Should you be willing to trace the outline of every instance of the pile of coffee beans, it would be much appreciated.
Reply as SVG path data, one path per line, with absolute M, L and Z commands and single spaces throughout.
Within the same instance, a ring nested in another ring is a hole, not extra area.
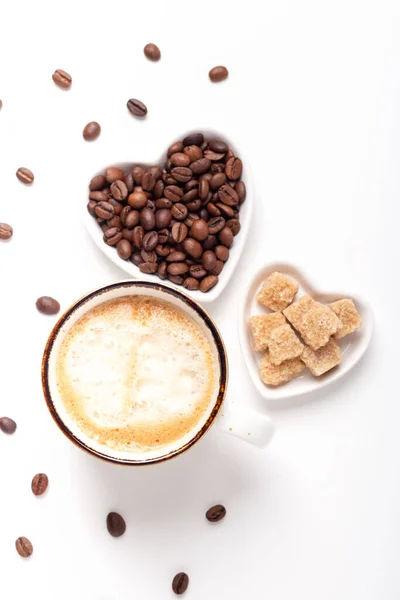
M 104 233 L 103 237 L 105 244 L 116 247 L 120 259 L 133 261 L 143 273 L 156 275 L 163 280 L 167 279 L 190 290 L 208 291 L 218 283 L 218 277 L 227 261 L 234 238 L 240 232 L 239 210 L 246 197 L 246 188 L 242 178 L 242 162 L 224 142 L 219 140 L 205 140 L 203 133 L 194 133 L 170 146 L 164 168 L 157 166 L 146 168 L 138 165 L 126 173 L 115 167 L 108 167 L 104 174 L 95 176 L 89 184 L 89 194 L 88 211 L 98 222 Z

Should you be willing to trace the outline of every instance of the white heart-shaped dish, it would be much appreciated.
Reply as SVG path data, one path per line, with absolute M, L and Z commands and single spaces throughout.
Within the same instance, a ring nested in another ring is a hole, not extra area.
M 230 250 L 230 257 L 219 276 L 219 283 L 207 293 L 186 290 L 183 286 L 178 286 L 168 281 L 163 282 L 184 292 L 191 296 L 199 302 L 206 303 L 214 301 L 222 292 L 231 278 L 238 263 L 246 241 L 251 219 L 254 199 L 253 184 L 249 164 L 245 155 L 224 135 L 217 131 L 204 128 L 199 128 L 184 133 L 165 144 L 160 144 L 166 149 L 157 161 L 147 156 L 140 156 L 140 162 L 122 162 L 110 164 L 88 178 L 88 182 L 95 175 L 104 173 L 106 167 L 113 166 L 126 170 L 136 165 L 164 165 L 166 158 L 166 151 L 170 144 L 196 131 L 202 132 L 206 139 L 219 139 L 225 141 L 232 150 L 242 159 L 243 165 L 242 179 L 246 186 L 247 192 L 246 199 L 240 210 L 240 216 L 241 230 L 235 238 Z M 157 282 L 162 282 L 156 275 L 147 275 L 142 273 L 136 265 L 129 261 L 125 261 L 118 256 L 116 249 L 105 244 L 103 240 L 103 233 L 97 222 L 87 211 L 88 192 L 86 187 L 85 194 L 85 200 L 82 204 L 83 208 L 83 217 L 86 228 L 91 238 L 101 251 L 120 268 L 127 272 L 132 278 Z
M 311 283 L 309 278 L 305 276 L 303 272 L 295 267 L 285 263 L 274 263 L 261 268 L 253 277 L 242 298 L 239 309 L 239 336 L 243 356 L 251 378 L 259 393 L 267 400 L 277 400 L 299 396 L 319 390 L 338 380 L 355 366 L 365 352 L 371 340 L 374 322 L 372 309 L 366 301 L 354 294 L 342 293 L 323 293 Z M 330 303 L 343 298 L 352 298 L 362 319 L 362 328 L 338 341 L 342 354 L 342 360 L 340 365 L 321 377 L 315 377 L 305 368 L 303 374 L 287 383 L 277 387 L 269 386 L 263 383 L 259 374 L 259 364 L 262 354 L 254 351 L 251 342 L 251 337 L 248 324 L 250 316 L 269 312 L 255 300 L 255 296 L 262 282 L 274 271 L 281 272 L 291 276 L 299 283 L 300 287 L 297 298 L 304 294 L 309 294 L 315 299 L 323 303 Z

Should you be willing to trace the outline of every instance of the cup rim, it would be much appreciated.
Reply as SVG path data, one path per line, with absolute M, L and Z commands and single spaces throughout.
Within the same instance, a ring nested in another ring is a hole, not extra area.
M 222 406 L 226 393 L 228 378 L 228 365 L 226 349 L 221 335 L 215 323 L 208 313 L 196 300 L 177 289 L 165 284 L 152 282 L 144 280 L 121 280 L 92 290 L 82 296 L 67 308 L 58 320 L 52 329 L 46 343 L 42 358 L 41 371 L 42 388 L 47 407 L 53 419 L 64 435 L 78 447 L 87 453 L 98 458 L 111 463 L 129 466 L 141 466 L 162 463 L 181 454 L 197 443 L 207 432 L 214 422 Z M 154 289 L 160 292 L 177 298 L 196 312 L 209 330 L 216 346 L 220 369 L 220 380 L 218 393 L 214 404 L 206 421 L 201 428 L 191 439 L 182 446 L 158 457 L 140 460 L 121 458 L 110 456 L 105 452 L 101 452 L 89 446 L 70 430 L 59 415 L 55 405 L 52 399 L 49 382 L 49 363 L 52 350 L 57 337 L 63 325 L 75 311 L 95 297 L 121 287 L 126 288 L 141 288 Z

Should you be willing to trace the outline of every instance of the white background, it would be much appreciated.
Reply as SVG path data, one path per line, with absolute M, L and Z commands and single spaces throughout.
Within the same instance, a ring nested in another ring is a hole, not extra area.
M 0 438 L 0 596 L 12 600 L 28 597 L 63 600 L 169 599 L 172 576 L 182 569 L 191 575 L 187 598 L 194 600 L 246 599 L 304 600 L 398 600 L 400 593 L 399 542 L 400 464 L 398 361 L 400 142 L 400 23 L 394 3 L 350 0 L 343 2 L 223 2 L 41 2 L 4 2 L 0 22 L 0 96 L 4 104 L 0 117 L 0 220 L 14 225 L 14 239 L 0 246 L 0 413 L 13 417 L 19 425 L 15 436 Z M 103 464 L 75 449 L 58 431 L 47 412 L 41 391 L 40 368 L 42 349 L 55 318 L 41 316 L 34 307 L 37 296 L 51 294 L 65 307 L 86 291 L 125 276 L 93 247 L 79 219 L 79 207 L 85 200 L 86 184 L 93 172 L 110 162 L 140 160 L 141 152 L 150 148 L 155 158 L 180 132 L 200 126 L 222 130 L 247 152 L 255 178 L 257 197 L 251 236 L 238 271 L 220 299 L 210 309 L 225 337 L 231 366 L 230 397 L 272 415 L 279 431 L 268 450 L 259 451 L 214 431 L 189 453 L 164 466 L 134 470 Z M 370 299 L 376 315 L 376 330 L 370 351 L 352 374 L 311 401 L 271 408 L 258 398 L 246 372 L 237 342 L 237 307 L 251 269 L 282 258 L 304 267 L 324 290 L 356 291 Z M 123 513 L 128 530 L 120 540 L 109 537 L 104 520 L 110 509 Z M 45 497 L 35 499 L 30 490 L 31 477 L 40 470 L 49 474 L 50 486 Z M 205 522 L 204 511 L 217 501 L 227 505 L 227 518 L 215 527 Z M 125 102 L 133 96 L 148 104 L 148 118 L 142 122 L 128 114 Z M 33 540 L 35 554 L 26 562 L 17 555 L 13 541 L 22 534 Z M 73 86 L 67 93 L 54 85 L 50 76 L 57 67 L 72 74 Z M 91 119 L 102 123 L 102 136 L 92 144 L 83 141 L 82 128 Z M 231 73 L 228 82 L 212 85 L 206 74 L 215 64 L 225 64 Z M 144 58 L 141 48 L 150 41 L 159 44 L 163 59 L 155 65 Z M 14 175 L 19 165 L 31 168 L 37 177 L 32 187 L 23 186 Z

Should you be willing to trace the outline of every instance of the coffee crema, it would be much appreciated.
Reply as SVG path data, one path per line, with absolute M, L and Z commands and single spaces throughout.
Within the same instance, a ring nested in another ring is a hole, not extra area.
M 104 303 L 92 309 L 77 321 L 66 334 L 57 357 L 56 374 L 58 389 L 67 412 L 83 433 L 100 444 L 121 452 L 147 452 L 178 441 L 195 429 L 216 396 L 217 375 L 212 348 L 201 328 L 184 312 L 168 302 L 146 296 L 125 296 Z

